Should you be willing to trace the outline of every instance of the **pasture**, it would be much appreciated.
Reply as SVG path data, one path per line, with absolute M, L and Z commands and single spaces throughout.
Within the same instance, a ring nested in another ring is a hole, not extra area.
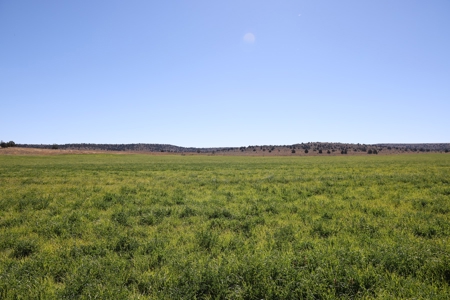
M 31 156 L 0 156 L 0 299 L 58 298 L 63 299 L 85 298 L 108 299 L 280 299 L 389 298 L 448 299 L 450 292 L 450 154 L 422 154 L 418 155 L 307 157 L 169 156 L 90 154 L 85 155 Z

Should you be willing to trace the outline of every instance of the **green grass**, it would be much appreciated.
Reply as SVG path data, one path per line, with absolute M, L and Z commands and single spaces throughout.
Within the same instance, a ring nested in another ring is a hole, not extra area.
M 60 298 L 151 299 L 278 299 L 389 298 L 448 299 L 450 291 L 450 154 L 423 154 L 419 155 L 356 157 L 231 157 L 195 156 L 95 155 L 41 156 L 37 157 L 0 156 L 0 299 Z

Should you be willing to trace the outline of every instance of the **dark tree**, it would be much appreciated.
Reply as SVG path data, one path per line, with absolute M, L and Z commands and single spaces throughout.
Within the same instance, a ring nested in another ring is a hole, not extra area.
M 306 155 L 309 151 L 308 150 L 308 149 L 305 149 L 304 153 L 305 152 Z
M 3 148 L 11 147 L 15 147 L 16 146 L 15 142 L 11 141 L 10 141 L 6 143 L 2 141 L 1 140 L 0 145 Z
M 327 152 L 327 154 L 330 154 L 331 153 L 329 149 Z
M 372 154 L 372 150 L 370 148 L 367 153 L 370 154 Z
M 317 153 L 322 154 L 322 149 L 319 149 L 319 152 Z
M 58 145 L 57 144 L 53 144 L 52 147 L 52 149 L 58 149 Z
M 292 149 L 291 152 L 293 154 L 297 153 L 296 152 L 295 149 Z
M 378 151 L 376 149 L 371 152 L 374 154 L 378 154 Z

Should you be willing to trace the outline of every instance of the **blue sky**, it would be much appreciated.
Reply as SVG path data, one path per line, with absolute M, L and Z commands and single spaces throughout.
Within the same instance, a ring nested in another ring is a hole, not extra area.
M 313 141 L 363 143 L 387 143 L 450 142 L 450 1 L 446 0 L 308 1 L 110 1 L 0 1 L 0 139 L 20 143 L 163 143 L 184 146 L 241 146 L 261 144 L 288 144 Z

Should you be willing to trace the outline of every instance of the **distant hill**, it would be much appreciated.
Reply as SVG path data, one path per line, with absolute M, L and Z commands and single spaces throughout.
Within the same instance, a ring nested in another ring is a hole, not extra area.
M 46 149 L 50 149 L 55 148 L 55 149 L 82 150 L 91 150 L 114 151 L 128 151 L 151 152 L 167 152 L 180 153 L 189 152 L 208 153 L 216 151 L 227 151 L 230 149 L 236 149 L 234 148 L 225 147 L 217 148 L 205 148 L 183 147 L 167 144 L 145 144 L 141 143 L 135 144 L 98 144 L 78 143 L 73 144 L 16 144 L 17 147 L 30 148 Z
M 89 144 L 85 143 L 69 144 L 16 144 L 17 147 L 42 149 L 93 150 L 111 151 L 144 152 L 194 153 L 221 154 L 246 154 L 251 155 L 255 154 L 280 155 L 295 154 L 299 155 L 312 154 L 363 154 L 367 153 L 371 154 L 386 153 L 419 152 L 450 152 L 450 143 L 434 143 L 412 144 L 363 144 L 314 142 L 309 142 L 290 145 L 258 145 L 243 147 L 225 147 L 207 148 L 183 147 L 167 144 L 146 144 L 142 143 L 134 144 Z

